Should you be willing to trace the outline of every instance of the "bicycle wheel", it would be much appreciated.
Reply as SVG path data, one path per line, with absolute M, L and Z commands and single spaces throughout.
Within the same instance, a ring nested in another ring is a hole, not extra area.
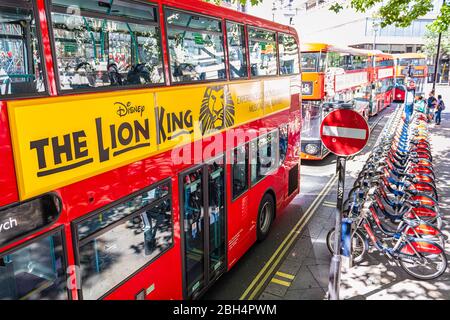
M 353 236 L 352 241 L 352 249 L 353 261 L 356 263 L 362 261 L 364 255 L 368 248 L 367 247 L 367 243 L 365 237 L 360 231 L 356 231 Z M 334 236 L 335 238 L 334 228 L 328 232 L 326 240 L 327 246 L 329 251 L 333 254 L 334 254 Z
M 407 258 L 400 259 L 399 261 L 400 265 L 404 271 L 413 277 L 422 280 L 430 280 L 435 279 L 442 275 L 445 271 L 447 267 L 447 259 L 445 254 L 442 248 L 440 253 L 434 253 L 422 252 L 418 253 L 413 257 L 421 258 L 419 261 Z

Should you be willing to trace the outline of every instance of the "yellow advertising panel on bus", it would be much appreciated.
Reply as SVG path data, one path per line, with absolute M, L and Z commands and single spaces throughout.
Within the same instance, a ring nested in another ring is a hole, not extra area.
M 129 91 L 114 93 L 14 101 L 8 103 L 8 107 L 20 199 L 26 199 L 125 165 L 190 142 L 289 108 L 290 101 L 289 86 L 289 79 L 270 79 L 246 84 L 235 83 L 230 85 L 219 84 L 212 86 L 189 86 L 178 88 Z

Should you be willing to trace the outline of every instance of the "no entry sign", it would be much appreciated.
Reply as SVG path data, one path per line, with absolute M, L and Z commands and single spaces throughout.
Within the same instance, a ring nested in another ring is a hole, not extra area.
M 338 109 L 329 113 L 322 121 L 320 132 L 322 141 L 326 148 L 338 156 L 351 156 L 361 151 L 367 143 L 370 134 L 370 130 L 366 119 L 356 111 L 348 109 Z

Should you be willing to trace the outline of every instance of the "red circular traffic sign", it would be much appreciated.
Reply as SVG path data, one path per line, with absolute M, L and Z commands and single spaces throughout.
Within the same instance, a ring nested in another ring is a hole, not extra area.
M 364 148 L 368 141 L 370 134 L 369 126 L 366 120 L 362 115 L 355 111 L 350 109 L 338 109 L 331 112 L 323 119 L 320 130 L 321 139 L 326 148 L 331 152 L 339 156 L 350 156 L 359 152 Z

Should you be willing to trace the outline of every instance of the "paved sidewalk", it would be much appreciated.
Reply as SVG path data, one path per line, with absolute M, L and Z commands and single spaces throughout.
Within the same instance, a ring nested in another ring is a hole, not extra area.
M 336 201 L 336 192 L 330 192 L 319 206 L 312 219 L 302 232 L 299 238 L 258 299 L 297 300 L 325 299 L 328 286 L 329 268 L 331 257 L 326 245 L 325 239 L 328 232 L 334 225 L 334 208 Z M 390 264 L 388 260 L 375 251 L 366 255 L 365 260 L 342 274 L 341 299 L 450 299 L 450 270 L 437 280 L 431 281 L 419 281 L 411 279 L 400 267 Z M 437 183 L 440 196 L 440 207 L 442 212 L 450 217 L 450 113 L 444 113 L 441 126 L 431 126 L 434 164 L 438 179 Z M 377 137 L 387 119 L 385 116 L 374 130 L 371 141 L 364 151 L 347 164 L 347 171 L 346 190 L 351 187 L 355 178 L 365 162 Z M 450 239 L 450 223 L 444 226 L 444 232 Z M 449 252 L 450 244 L 448 239 L 446 249 L 447 256 L 450 260 Z M 301 196 L 294 200 L 301 203 Z

